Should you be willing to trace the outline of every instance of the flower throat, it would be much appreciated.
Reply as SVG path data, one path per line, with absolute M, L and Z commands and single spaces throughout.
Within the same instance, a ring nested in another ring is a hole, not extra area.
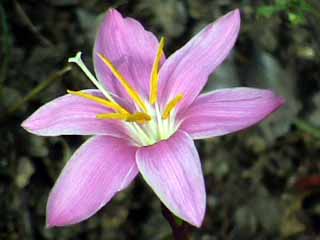
M 115 112 L 109 113 L 101 113 L 96 116 L 97 119 L 106 120 L 117 120 L 124 121 L 135 144 L 139 146 L 147 146 L 168 138 L 177 130 L 179 123 L 176 122 L 175 117 L 175 108 L 183 99 L 183 94 L 178 95 L 169 101 L 163 111 L 161 111 L 158 103 L 159 77 L 159 72 L 161 60 L 164 55 L 163 51 L 165 43 L 165 39 L 161 38 L 157 53 L 153 65 L 150 78 L 150 86 L 149 101 L 142 98 L 138 92 L 137 92 L 117 69 L 109 59 L 101 53 L 97 53 L 98 56 L 113 74 L 130 97 L 135 106 L 135 110 L 131 111 L 122 106 L 115 101 L 113 94 L 106 90 L 106 89 L 93 75 L 84 64 L 81 58 L 81 52 L 78 52 L 75 57 L 69 58 L 68 62 L 76 63 L 83 71 L 92 82 L 103 94 L 105 98 L 99 97 L 80 91 L 76 91 L 66 90 L 70 94 L 75 95 L 96 103 L 113 110 Z

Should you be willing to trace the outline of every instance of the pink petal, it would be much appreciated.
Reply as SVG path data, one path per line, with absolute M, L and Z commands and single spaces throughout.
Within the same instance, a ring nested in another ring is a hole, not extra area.
M 239 32 L 240 24 L 240 17 L 239 10 L 234 10 L 208 26 L 195 36 L 182 48 L 177 51 L 165 61 L 160 70 L 160 97 L 162 104 L 165 104 L 180 94 L 184 95 L 183 101 L 178 105 L 178 109 L 184 108 L 191 104 L 203 88 L 207 81 L 208 77 L 223 61 L 227 57 L 235 42 Z
M 99 136 L 90 139 L 86 142 L 77 150 L 64 168 L 50 194 L 47 205 L 47 223 L 48 227 L 59 226 L 63 226 L 78 223 L 88 218 L 94 214 L 106 204 L 117 192 L 134 179 L 138 172 L 135 162 L 135 158 L 136 148 L 130 146 L 123 140 L 117 138 L 106 136 Z
M 22 126 L 28 131 L 34 134 L 45 136 L 70 135 L 110 135 L 120 137 L 127 137 L 126 130 L 121 122 L 113 120 L 100 120 L 96 118 L 96 115 L 100 113 L 106 113 L 111 112 L 111 110 L 101 105 L 78 96 L 67 94 L 48 103 L 41 107 L 22 123 Z M 103 97 L 99 90 L 85 90 L 87 93 L 98 96 Z
M 131 18 L 123 18 L 119 12 L 114 9 L 108 10 L 108 12 L 101 26 L 97 36 L 93 53 L 96 74 L 101 81 L 106 85 L 109 90 L 119 96 L 129 98 L 123 87 L 120 85 L 118 80 L 114 78 L 112 74 L 106 66 L 97 55 L 97 53 L 101 53 L 111 60 L 118 69 L 135 89 L 145 98 L 149 97 L 150 81 L 150 77 L 153 63 L 156 56 L 157 50 L 159 43 L 156 37 L 150 32 L 145 30 L 139 22 Z
M 249 88 L 232 88 L 230 89 L 223 89 L 211 92 L 207 94 L 200 95 L 189 108 L 185 112 L 180 114 L 179 118 L 183 121 L 180 128 L 189 133 L 194 139 L 199 139 L 223 135 L 247 128 L 263 120 L 282 105 L 284 103 L 284 99 L 275 95 L 272 91 Z
M 195 226 L 200 227 L 204 217 L 205 212 L 206 198 L 205 188 L 201 165 L 197 151 L 191 137 L 184 132 L 180 131 L 167 140 L 158 143 L 154 145 L 138 149 L 136 156 L 138 168 L 145 180 L 168 209 L 169 209 L 177 216 Z

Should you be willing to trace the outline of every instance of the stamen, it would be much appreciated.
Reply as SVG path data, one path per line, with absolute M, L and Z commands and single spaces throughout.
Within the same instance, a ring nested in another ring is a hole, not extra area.
M 75 57 L 69 58 L 68 61 L 69 62 L 77 64 L 81 69 L 87 76 L 96 87 L 105 95 L 107 99 L 113 102 L 115 102 L 111 95 L 98 81 L 89 70 L 85 65 L 81 58 L 81 52 L 78 52 Z
M 124 108 L 118 104 L 114 102 L 111 102 L 100 97 L 95 96 L 88 94 L 84 92 L 79 91 L 75 91 L 67 90 L 68 93 L 74 95 L 87 99 L 102 105 L 117 111 L 121 113 L 128 114 L 130 113 Z
M 124 114 L 119 113 L 115 113 L 99 114 L 96 116 L 98 120 L 99 119 L 104 120 L 108 119 L 119 120 L 123 120 L 129 122 L 134 122 L 143 123 L 146 121 L 152 120 L 151 119 L 151 118 L 148 114 L 140 112 L 138 112 L 134 114 L 128 114 L 122 113 Z
M 112 120 L 126 120 L 129 115 L 130 114 L 114 113 L 108 113 L 106 114 L 99 114 L 95 117 L 98 119 L 105 120 L 109 119 Z
M 151 104 L 155 104 L 157 102 L 158 94 L 158 88 L 159 72 L 160 62 L 163 55 L 163 50 L 165 43 L 165 39 L 166 38 L 162 37 L 159 45 L 157 54 L 155 60 L 153 64 L 151 75 L 151 87 L 150 98 L 150 102 Z
M 151 117 L 147 114 L 142 112 L 138 112 L 134 114 L 131 114 L 126 120 L 126 121 L 131 122 L 135 122 L 144 123 L 146 121 L 150 121 L 151 119 Z
M 175 107 L 182 101 L 183 97 L 183 95 L 179 95 L 176 97 L 168 103 L 162 116 L 162 119 L 167 119 L 170 115 L 170 114 Z
M 123 76 L 116 68 L 108 58 L 107 58 L 103 55 L 99 53 L 98 54 L 98 55 L 107 66 L 114 75 L 120 82 L 127 92 L 131 97 L 140 107 L 143 111 L 147 112 L 147 109 L 145 104 L 142 99 L 138 93 L 129 83 Z

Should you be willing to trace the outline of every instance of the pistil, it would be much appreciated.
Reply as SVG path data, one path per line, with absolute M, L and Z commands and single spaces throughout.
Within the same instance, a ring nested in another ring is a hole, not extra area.
M 68 62 L 77 64 L 86 75 L 91 81 L 105 96 L 109 101 L 114 102 L 116 102 L 115 101 L 111 95 L 98 81 L 88 69 L 85 65 L 81 58 L 81 52 L 78 52 L 75 57 L 70 58 L 69 57 Z

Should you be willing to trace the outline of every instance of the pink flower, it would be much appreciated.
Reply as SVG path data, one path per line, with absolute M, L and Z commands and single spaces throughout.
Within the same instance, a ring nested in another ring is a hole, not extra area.
M 97 81 L 82 62 L 80 53 L 68 61 L 77 63 L 98 89 L 71 91 L 66 95 L 56 99 L 43 106 L 22 123 L 23 128 L 32 133 L 43 136 L 72 135 L 95 135 L 83 144 L 74 154 L 64 168 L 49 196 L 47 207 L 47 223 L 49 227 L 75 224 L 90 217 L 111 200 L 116 193 L 126 188 L 139 172 L 165 206 L 177 216 L 195 226 L 200 227 L 204 217 L 206 204 L 206 195 L 203 175 L 200 160 L 193 139 L 200 139 L 228 134 L 249 127 L 264 119 L 283 104 L 284 100 L 270 91 L 251 88 L 239 88 L 223 89 L 204 94 L 200 94 L 209 76 L 225 59 L 235 43 L 240 27 L 240 16 L 238 10 L 234 10 L 206 27 L 184 46 L 166 59 L 163 52 L 164 38 L 159 42 L 153 34 L 145 30 L 140 23 L 131 18 L 123 18 L 117 10 L 111 9 L 107 13 L 97 36 L 93 53 Z

